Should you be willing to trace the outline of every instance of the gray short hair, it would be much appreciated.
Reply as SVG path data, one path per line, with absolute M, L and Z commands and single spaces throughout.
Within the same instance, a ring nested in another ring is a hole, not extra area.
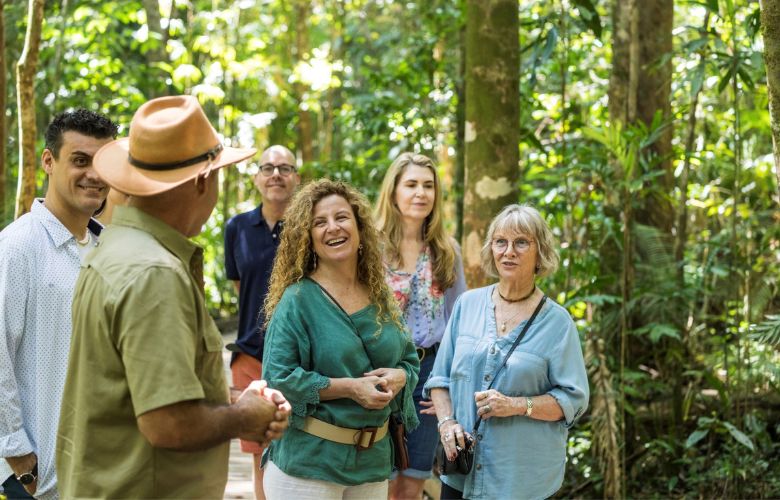
M 559 262 L 555 239 L 549 226 L 538 210 L 528 205 L 513 204 L 506 206 L 490 223 L 481 252 L 481 267 L 488 276 L 498 277 L 498 271 L 495 265 L 492 250 L 492 241 L 496 232 L 506 230 L 524 233 L 533 237 L 536 242 L 539 259 L 539 270 L 535 273 L 540 277 L 545 277 L 551 275 L 557 270 Z

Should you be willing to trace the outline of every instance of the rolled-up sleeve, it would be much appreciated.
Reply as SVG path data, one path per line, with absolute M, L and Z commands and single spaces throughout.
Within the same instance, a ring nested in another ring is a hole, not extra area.
M 25 260 L 21 258 L 22 253 L 0 242 L 0 330 L 3 336 L 0 345 L 0 457 L 13 457 L 25 455 L 35 451 L 23 426 L 21 404 L 15 371 L 17 350 L 22 338 L 25 322 L 25 310 L 27 302 L 27 286 L 36 281 L 29 276 Z
M 286 297 L 283 297 L 277 307 L 266 333 L 263 361 L 262 377 L 271 388 L 281 391 L 292 406 L 293 416 L 292 422 L 295 427 L 301 426 L 305 417 L 313 414 L 320 401 L 319 391 L 330 386 L 330 379 L 322 374 L 310 370 L 311 344 L 305 327 L 295 315 L 287 314 L 283 311 Z
M 574 425 L 587 408 L 589 400 L 589 386 L 579 336 L 575 325 L 570 320 L 568 329 L 555 352 L 550 358 L 548 375 L 553 388 L 549 393 L 558 403 L 564 414 L 564 425 L 568 428 Z
M 459 332 L 459 324 L 461 305 L 460 297 L 456 302 L 452 314 L 449 319 L 441 344 L 437 352 L 435 363 L 427 382 L 425 384 L 423 392 L 423 399 L 430 399 L 430 390 L 436 388 L 450 389 L 450 374 L 455 351 L 455 347 Z

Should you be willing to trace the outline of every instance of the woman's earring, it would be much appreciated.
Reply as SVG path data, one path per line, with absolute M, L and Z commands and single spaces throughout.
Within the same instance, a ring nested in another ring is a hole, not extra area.
M 316 270 L 317 266 L 317 256 L 316 252 L 313 252 L 312 255 L 312 269 L 315 270 Z
M 535 268 L 535 274 L 538 274 L 539 273 L 541 269 L 541 265 L 539 264 L 537 264 Z
M 363 252 L 363 247 L 362 242 L 360 245 L 359 243 L 358 252 L 359 256 L 361 256 L 362 258 Z

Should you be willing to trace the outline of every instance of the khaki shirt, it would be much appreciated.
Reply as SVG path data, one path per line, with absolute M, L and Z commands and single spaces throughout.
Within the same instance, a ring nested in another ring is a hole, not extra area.
M 99 246 L 85 259 L 75 290 L 73 306 L 73 334 L 57 442 L 57 467 L 60 495 L 66 498 L 98 497 L 171 498 L 222 498 L 227 479 L 229 446 L 227 442 L 203 451 L 179 452 L 153 448 L 139 430 L 135 419 L 145 412 L 182 401 L 202 399 L 211 404 L 228 404 L 229 398 L 221 353 L 223 340 L 205 308 L 202 287 L 202 250 L 169 226 L 135 208 L 117 207 L 111 225 L 103 232 Z

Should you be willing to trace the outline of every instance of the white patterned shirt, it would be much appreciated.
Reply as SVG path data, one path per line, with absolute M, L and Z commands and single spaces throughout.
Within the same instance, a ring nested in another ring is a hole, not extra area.
M 31 210 L 0 232 L 0 457 L 15 457 L 35 452 L 38 458 L 38 482 L 36 498 L 57 499 L 55 458 L 57 430 L 62 393 L 67 370 L 71 331 L 71 301 L 81 262 L 79 245 L 71 233 L 38 199 L 32 205 Z M 13 473 L 5 460 L 0 458 L 0 484 Z M 89 228 L 93 235 L 100 232 L 101 226 L 91 219 Z M 89 246 L 94 246 L 97 238 L 91 237 Z

